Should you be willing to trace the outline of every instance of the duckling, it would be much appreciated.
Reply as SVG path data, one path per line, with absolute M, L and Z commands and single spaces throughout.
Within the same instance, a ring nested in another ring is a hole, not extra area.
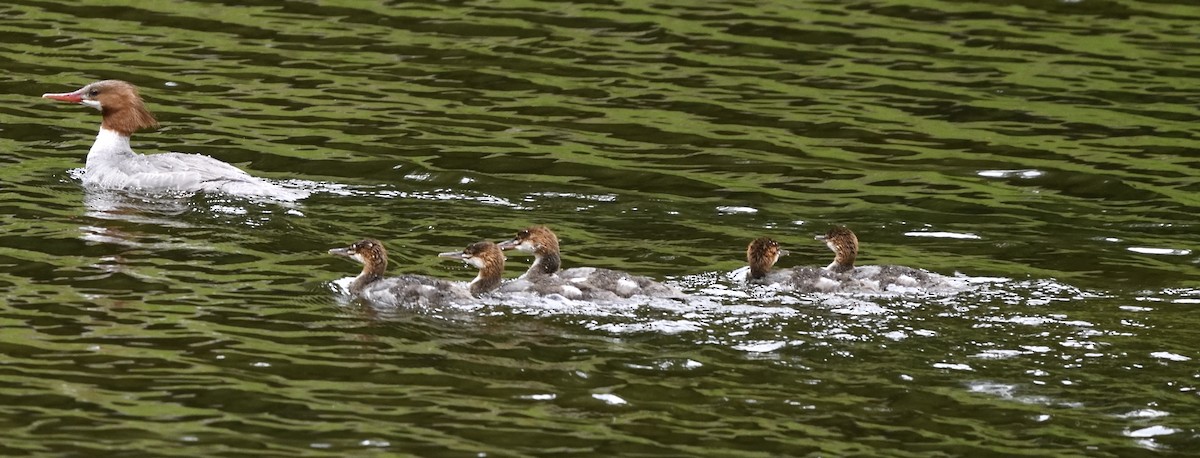
M 840 288 L 841 282 L 833 277 L 833 272 L 817 267 L 797 267 L 772 271 L 772 267 L 780 258 L 789 254 L 787 250 L 783 249 L 777 241 L 767 237 L 761 237 L 754 240 L 748 245 L 746 253 L 749 270 L 746 275 L 746 280 L 751 283 L 770 285 L 777 285 L 803 293 L 836 291 Z
M 636 295 L 658 297 L 677 297 L 681 294 L 678 290 L 647 277 L 634 275 L 616 270 L 586 267 L 561 270 L 561 258 L 557 236 L 548 227 L 538 225 L 519 230 L 515 238 L 498 244 L 502 250 L 514 249 L 534 255 L 535 260 L 528 270 L 517 279 L 503 286 L 501 290 L 515 292 L 519 291 L 532 292 L 540 295 L 559 294 L 572 299 L 595 300 L 609 300 L 619 298 L 628 298 Z
M 330 254 L 351 259 L 364 265 L 362 271 L 349 286 L 351 294 L 373 303 L 388 306 L 401 306 L 410 305 L 424 307 L 438 306 L 456 302 L 467 301 L 499 286 L 504 265 L 503 252 L 492 242 L 477 242 L 460 251 L 438 253 L 439 257 L 460 259 L 479 269 L 478 275 L 467 285 L 422 275 L 409 274 L 393 277 L 385 277 L 388 260 L 386 250 L 379 240 L 367 238 L 354 243 L 344 248 L 329 249 Z
M 835 255 L 833 261 L 824 268 L 798 267 L 771 272 L 771 268 L 786 252 L 774 240 L 764 237 L 752 241 L 747 249 L 747 258 L 750 268 L 747 278 L 752 282 L 768 284 L 778 284 L 802 293 L 811 292 L 877 292 L 888 291 L 891 286 L 913 288 L 928 291 L 952 287 L 951 283 L 943 276 L 920 269 L 904 266 L 886 265 L 854 266 L 860 246 L 857 237 L 848 227 L 833 227 L 823 235 L 816 236 L 815 239 L 824 241 L 826 245 Z
M 860 283 L 862 289 L 887 290 L 892 286 L 915 288 L 922 290 L 944 289 L 952 286 L 945 276 L 917 268 L 897 265 L 876 265 L 858 266 L 854 265 L 859 249 L 859 243 L 856 234 L 845 226 L 831 228 L 824 236 L 817 236 L 816 239 L 824 241 L 827 247 L 835 253 L 835 258 L 825 269 L 840 274 L 849 274 L 851 278 Z

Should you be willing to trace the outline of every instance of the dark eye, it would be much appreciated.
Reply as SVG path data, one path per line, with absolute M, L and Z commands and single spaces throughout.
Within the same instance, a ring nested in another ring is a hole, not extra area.
M 99 90 L 97 89 L 91 89 L 88 94 L 89 94 L 90 97 L 94 97 L 98 95 L 99 94 Z
M 530 234 L 528 230 L 523 230 L 519 232 L 518 233 L 518 238 L 528 238 Z

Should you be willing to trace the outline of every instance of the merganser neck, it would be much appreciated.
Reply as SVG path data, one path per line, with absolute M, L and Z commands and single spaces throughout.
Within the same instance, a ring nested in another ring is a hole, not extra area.
M 386 272 L 388 261 L 386 251 L 382 244 L 377 241 L 371 240 L 364 240 L 363 248 L 360 252 L 353 254 L 363 263 L 363 268 L 360 274 L 351 285 L 350 289 L 352 293 L 356 293 L 360 292 L 367 286 L 383 278 Z
M 825 269 L 837 273 L 843 273 L 848 272 L 854 269 L 854 266 L 852 260 L 850 263 L 840 262 L 836 258 L 835 261 L 831 262 Z
M 92 147 L 87 155 L 86 164 L 89 168 L 100 162 L 122 158 L 130 157 L 135 155 L 130 146 L 130 137 L 113 130 L 105 128 L 101 128 Z
M 381 274 L 368 273 L 365 268 L 364 271 L 350 284 L 350 292 L 356 294 L 361 292 L 369 285 L 383 278 Z
M 535 252 L 535 261 L 527 271 L 524 276 L 528 276 L 532 277 L 553 275 L 559 271 L 561 267 L 561 257 L 558 251 L 548 249 L 545 247 L 539 247 Z
M 759 280 L 765 277 L 770 271 L 769 267 L 763 268 L 765 267 L 760 265 L 750 264 L 750 269 L 748 273 L 748 279 L 753 280 Z
M 478 296 L 484 293 L 492 290 L 498 287 L 502 280 L 503 264 L 498 265 L 490 263 L 479 270 L 478 274 L 469 284 L 470 293 L 474 296 Z

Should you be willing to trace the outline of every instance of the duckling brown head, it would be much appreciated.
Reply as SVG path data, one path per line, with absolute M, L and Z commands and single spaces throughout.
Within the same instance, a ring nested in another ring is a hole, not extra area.
M 535 254 L 535 261 L 526 274 L 543 275 L 550 275 L 558 272 L 561 267 L 561 256 L 559 252 L 559 242 L 555 233 L 545 226 L 537 225 L 520 230 L 513 239 L 502 242 L 498 245 L 501 250 L 517 249 L 518 251 Z
M 841 273 L 852 271 L 858 252 L 858 241 L 856 236 L 849 228 L 842 226 L 832 228 L 823 236 L 814 237 L 818 240 L 823 240 L 830 249 L 835 253 L 835 257 L 833 261 L 826 269 L 834 272 Z
M 747 260 L 750 270 L 747 275 L 749 280 L 758 280 L 764 278 L 779 258 L 788 254 L 788 251 L 781 248 L 779 243 L 768 237 L 761 237 L 754 240 L 748 245 L 746 253 Z
M 471 294 L 476 296 L 497 288 L 501 282 L 505 259 L 502 251 L 497 244 L 489 241 L 475 242 L 460 251 L 439 253 L 439 257 L 458 259 L 479 269 L 478 275 L 470 283 Z
M 343 248 L 329 249 L 328 253 L 336 256 L 345 257 L 360 263 L 364 266 L 359 276 L 352 285 L 352 289 L 360 288 L 373 281 L 382 278 L 386 270 L 388 262 L 386 249 L 379 240 L 369 238 L 361 240 Z

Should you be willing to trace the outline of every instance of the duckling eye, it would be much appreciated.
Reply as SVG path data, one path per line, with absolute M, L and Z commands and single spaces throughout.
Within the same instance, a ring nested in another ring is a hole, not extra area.
M 522 230 L 518 232 L 518 238 L 527 238 L 531 235 L 530 234 L 528 230 Z

